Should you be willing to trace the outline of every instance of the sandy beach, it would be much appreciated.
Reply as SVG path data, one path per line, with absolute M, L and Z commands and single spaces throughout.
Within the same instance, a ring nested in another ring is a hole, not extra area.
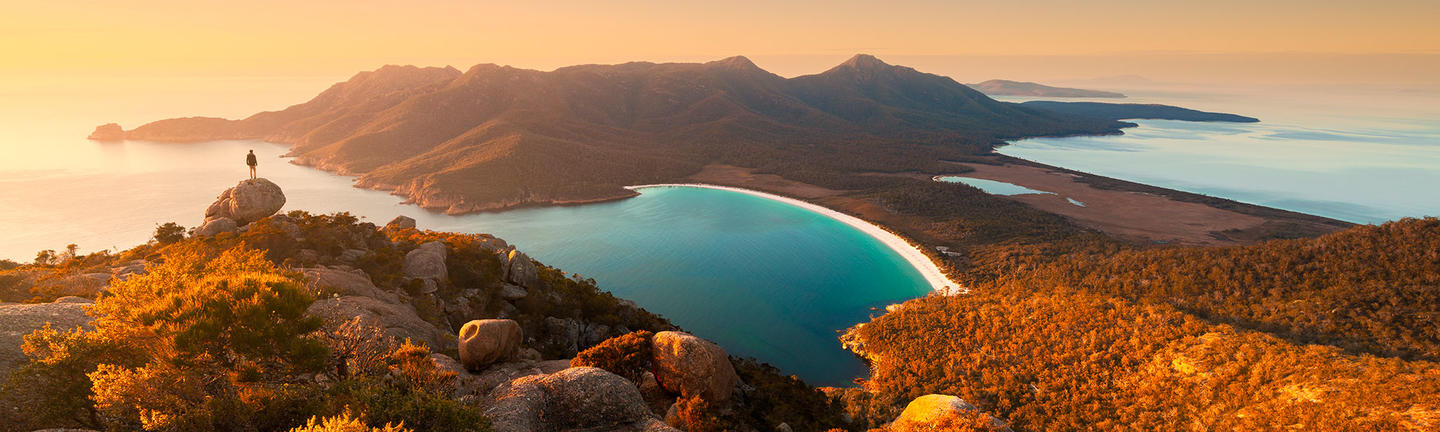
M 809 210 L 845 223 L 878 240 L 897 253 L 915 268 L 931 286 L 933 291 L 944 294 L 967 291 L 962 286 L 945 275 L 930 257 L 926 255 L 920 247 L 912 244 L 904 239 L 870 222 L 821 206 L 793 198 L 742 188 L 699 183 L 670 183 L 628 186 L 625 188 L 633 190 L 662 187 L 686 187 L 716 189 L 737 192 L 781 202 Z

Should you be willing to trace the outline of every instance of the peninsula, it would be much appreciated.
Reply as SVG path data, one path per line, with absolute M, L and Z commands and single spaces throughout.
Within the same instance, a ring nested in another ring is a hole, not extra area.
M 194 142 L 224 139 L 256 139 L 289 145 L 295 163 L 358 177 L 358 186 L 393 192 L 422 207 L 454 214 L 526 206 L 582 202 L 627 197 L 626 185 L 679 182 L 712 163 L 748 167 L 825 187 L 855 190 L 857 175 L 867 172 L 952 171 L 956 168 L 941 161 L 983 156 L 1008 139 L 1039 136 L 1116 133 L 1130 124 L 1109 118 L 996 101 L 950 78 L 885 63 L 870 55 L 858 55 L 822 73 L 786 79 L 762 69 L 742 56 L 705 63 L 635 63 L 573 66 L 545 72 L 482 63 L 464 72 L 448 67 L 385 66 L 338 83 L 306 103 L 237 120 L 198 117 L 161 120 L 119 133 L 127 140 Z M 95 136 L 115 137 L 114 125 Z
M 1125 98 L 1124 94 L 1113 92 L 1073 88 L 1055 87 L 1032 82 L 1025 82 L 995 79 L 973 84 L 966 85 L 987 95 L 996 96 L 1022 96 L 1072 98 Z

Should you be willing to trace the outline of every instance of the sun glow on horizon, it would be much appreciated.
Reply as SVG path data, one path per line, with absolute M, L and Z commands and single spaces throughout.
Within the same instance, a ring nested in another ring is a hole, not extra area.
M 863 2 L 818 2 L 691 4 L 637 2 L 563 2 L 537 6 L 495 2 L 427 1 L 403 5 L 377 1 L 271 1 L 194 3 L 171 0 L 144 0 L 120 3 L 28 2 L 8 5 L 0 20 L 1 74 L 14 76 L 135 74 L 140 75 L 330 75 L 371 69 L 383 64 L 453 65 L 462 69 L 476 63 L 491 62 L 543 69 L 582 63 L 614 63 L 634 60 L 695 61 L 742 55 L 771 59 L 777 74 L 790 75 L 861 51 L 887 57 L 968 56 L 1105 56 L 1128 58 L 1183 53 L 1204 55 L 1274 53 L 1440 56 L 1440 2 L 1409 0 L 1363 3 L 1280 1 L 1258 3 L 1227 0 L 1204 3 L 1111 0 L 1083 4 L 1046 0 L 1016 6 L 985 2 L 914 1 L 882 5 Z

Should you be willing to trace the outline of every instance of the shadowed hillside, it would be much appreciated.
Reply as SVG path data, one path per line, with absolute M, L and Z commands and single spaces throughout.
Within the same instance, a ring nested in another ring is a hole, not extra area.
M 308 102 L 279 111 L 260 113 L 244 119 L 188 118 L 157 121 L 123 133 L 126 139 L 179 142 L 225 139 L 259 139 L 291 145 L 296 162 L 339 173 L 360 175 L 360 186 L 395 191 L 426 207 L 456 213 L 519 206 L 569 203 L 629 196 L 623 185 L 676 180 L 699 171 L 705 164 L 720 163 L 751 167 L 818 184 L 843 188 L 856 171 L 943 170 L 938 161 L 987 152 L 1004 137 L 1115 132 L 1126 123 L 1032 109 L 991 99 L 951 79 L 885 63 L 869 55 L 859 55 L 823 73 L 787 79 L 762 70 L 742 56 L 702 64 L 642 63 L 573 66 L 546 72 L 483 64 L 462 72 L 452 68 L 383 67 L 335 85 Z

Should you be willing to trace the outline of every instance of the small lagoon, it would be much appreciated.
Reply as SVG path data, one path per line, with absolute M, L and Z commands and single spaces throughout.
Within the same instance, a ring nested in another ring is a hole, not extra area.
M 1043 191 L 1029 188 L 1011 183 L 991 180 L 958 176 L 937 176 L 933 179 L 940 182 L 955 183 L 962 183 L 979 189 L 987 193 L 994 195 L 1011 195 L 1034 194 L 1054 194 L 1053 192 Z

